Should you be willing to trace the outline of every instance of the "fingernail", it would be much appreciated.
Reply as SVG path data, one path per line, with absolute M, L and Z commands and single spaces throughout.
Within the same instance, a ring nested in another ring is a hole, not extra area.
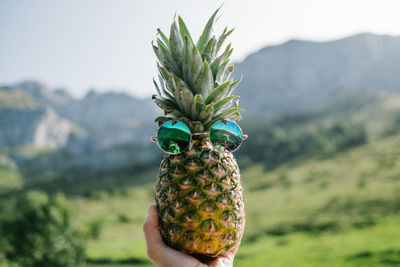
M 148 207 L 148 215 L 150 215 L 151 209 L 153 205 L 154 204 L 150 204 Z

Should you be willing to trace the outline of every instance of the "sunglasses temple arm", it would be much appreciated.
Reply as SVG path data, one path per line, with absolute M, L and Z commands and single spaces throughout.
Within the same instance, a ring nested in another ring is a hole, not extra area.
M 243 140 L 244 140 L 248 139 L 248 135 L 243 135 Z
M 157 137 L 153 136 L 151 137 L 151 141 L 157 143 Z

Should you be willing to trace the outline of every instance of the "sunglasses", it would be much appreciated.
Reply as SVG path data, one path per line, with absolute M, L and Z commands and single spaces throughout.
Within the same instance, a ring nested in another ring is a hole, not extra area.
M 180 121 L 174 121 L 170 120 L 162 124 L 157 131 L 157 136 L 150 137 L 152 141 L 157 143 L 161 150 L 168 154 L 172 155 L 181 153 L 191 145 L 192 136 L 208 135 L 209 138 L 214 148 L 222 152 L 234 152 L 239 148 L 243 140 L 247 139 L 248 135 L 243 135 L 241 128 L 234 122 L 226 120 L 221 120 L 214 123 L 211 127 L 209 133 L 192 133 L 187 125 Z

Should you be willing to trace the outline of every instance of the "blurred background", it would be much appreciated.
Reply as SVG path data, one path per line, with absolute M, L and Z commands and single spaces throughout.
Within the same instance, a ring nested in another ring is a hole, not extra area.
M 237 1 L 224 2 L 216 31 L 220 32 L 227 25 L 236 29 L 231 37 L 236 78 L 244 77 L 237 90 L 244 117 L 239 124 L 250 137 L 235 154 L 241 167 L 246 207 L 246 231 L 234 266 L 400 266 L 400 30 L 399 1 L 380 1 Z M 167 33 L 175 12 L 182 16 L 194 36 L 199 36 L 206 20 L 223 1 L 75 1 L 22 1 L 1 0 L 0 5 L 0 167 L 0 266 L 153 266 L 147 258 L 142 226 L 146 216 L 148 204 L 153 203 L 155 177 L 162 154 L 150 138 L 157 129 L 154 119 L 160 112 L 150 98 L 154 92 L 152 77 L 156 75 L 156 60 L 150 44 L 158 27 Z

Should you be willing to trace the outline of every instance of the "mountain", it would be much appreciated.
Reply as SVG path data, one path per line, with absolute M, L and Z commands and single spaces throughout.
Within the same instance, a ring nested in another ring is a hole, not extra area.
M 58 148 L 67 145 L 69 137 L 80 133 L 72 122 L 59 116 L 52 108 L 41 103 L 31 95 L 19 89 L 2 88 L 0 91 L 0 119 L 1 123 L 0 130 L 0 148 L 20 146 L 26 144 L 30 144 L 36 147 L 41 147 Z
M 75 135 L 71 132 L 64 132 L 63 142 L 58 142 L 56 147 L 71 146 L 83 146 L 90 149 L 100 149 L 127 143 L 131 144 L 147 142 L 154 129 L 154 118 L 158 114 L 151 100 L 141 100 L 124 93 L 97 93 L 93 91 L 88 92 L 84 98 L 80 99 L 72 98 L 65 89 L 50 90 L 40 83 L 33 81 L 27 81 L 3 88 L 0 103 L 0 112 L 7 123 L 0 126 L 3 131 L 0 135 L 0 140 L 4 139 L 4 134 L 9 131 L 12 135 L 25 129 L 24 133 L 33 140 L 18 139 L 11 141 L 4 141 L 2 146 L 13 146 L 19 144 L 29 143 L 38 146 L 46 146 L 50 143 L 54 145 L 54 140 L 46 140 L 46 135 L 37 136 L 39 141 L 35 142 L 35 132 L 51 133 L 50 127 L 61 131 L 67 128 L 75 128 L 81 134 Z M 48 122 L 47 127 L 34 122 L 36 121 Z M 71 124 L 67 127 L 63 124 L 67 122 Z M 32 127 L 24 121 L 33 123 Z M 18 115 L 20 109 L 25 110 Z
M 139 143 L 148 142 L 150 136 L 155 128 L 154 119 L 157 113 L 154 103 L 149 99 L 144 100 L 138 99 L 124 93 L 115 93 L 111 92 L 105 93 L 97 93 L 90 90 L 83 99 L 72 99 L 61 104 L 54 102 L 49 103 L 59 114 L 73 121 L 88 131 L 91 139 L 97 148 L 104 148 L 125 143 Z
M 27 81 L 12 85 L 0 87 L 0 156 L 6 156 L 23 173 L 24 177 L 41 177 L 50 173 L 65 173 L 70 174 L 83 169 L 107 169 L 127 166 L 131 168 L 147 164 L 159 156 L 159 152 L 149 140 L 156 127 L 154 119 L 157 115 L 157 111 L 151 99 L 141 100 L 124 93 L 97 93 L 91 90 L 81 99 L 74 98 L 64 89 L 48 89 L 43 84 L 33 81 Z
M 344 91 L 355 91 L 360 94 L 373 91 L 382 91 L 400 92 L 400 37 L 364 33 L 342 39 L 326 42 L 315 42 L 299 40 L 291 40 L 278 46 L 268 46 L 250 55 L 235 66 L 235 75 L 243 75 L 243 80 L 236 93 L 241 96 L 241 106 L 247 110 L 243 114 L 248 117 L 257 116 L 269 118 L 281 112 L 295 112 L 307 110 L 318 105 L 331 97 Z

